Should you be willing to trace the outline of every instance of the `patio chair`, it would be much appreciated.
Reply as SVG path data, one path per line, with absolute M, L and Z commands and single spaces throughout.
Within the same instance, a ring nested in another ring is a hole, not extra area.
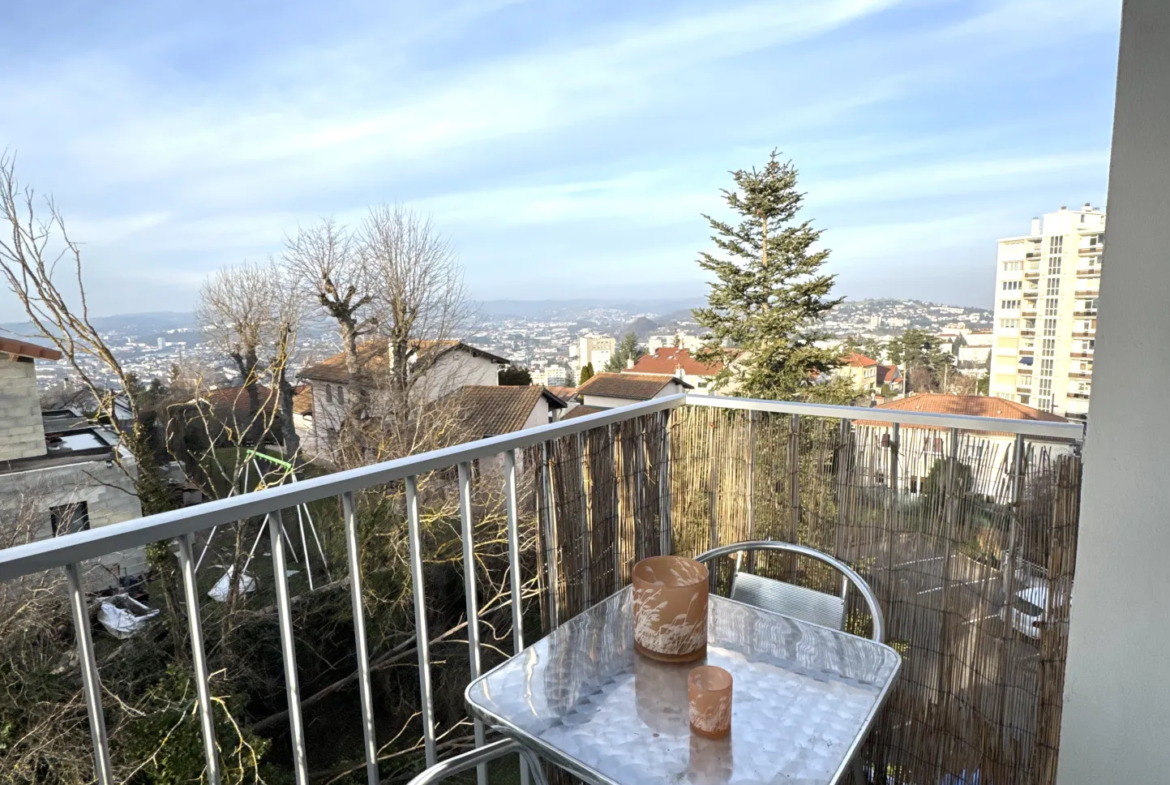
M 538 757 L 533 753 L 512 739 L 501 739 L 437 763 L 414 777 L 407 785 L 430 785 L 488 762 L 513 753 L 519 754 L 527 766 L 535 785 L 548 785 Z
M 854 585 L 864 598 L 873 620 L 872 639 L 884 644 L 884 618 L 875 594 L 866 581 L 846 564 L 827 554 L 807 547 L 779 541 L 748 541 L 715 548 L 696 557 L 697 561 L 706 563 L 731 554 L 736 556 L 729 597 L 733 600 L 823 626 L 839 630 L 844 630 L 849 584 Z M 815 559 L 835 569 L 842 577 L 842 588 L 840 594 L 831 594 L 752 574 L 743 570 L 743 555 L 760 551 L 778 551 L 796 554 Z

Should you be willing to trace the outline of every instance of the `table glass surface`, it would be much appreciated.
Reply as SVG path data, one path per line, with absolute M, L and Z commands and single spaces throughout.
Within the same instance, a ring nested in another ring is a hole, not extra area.
M 887 646 L 714 596 L 710 598 L 706 660 L 676 665 L 659 663 L 634 652 L 631 591 L 628 587 L 559 627 L 551 634 L 471 684 L 466 691 L 471 714 L 587 780 L 624 785 L 691 783 L 698 785 L 735 785 L 753 783 L 830 783 L 847 768 L 853 745 L 866 734 L 901 665 L 900 655 Z M 691 668 L 704 663 L 725 668 L 734 676 L 731 737 L 717 742 L 693 735 L 689 730 L 687 676 Z

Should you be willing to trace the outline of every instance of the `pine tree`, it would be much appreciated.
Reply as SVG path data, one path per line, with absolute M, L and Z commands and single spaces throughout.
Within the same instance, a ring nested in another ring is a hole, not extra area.
M 611 356 L 604 368 L 604 372 L 616 373 L 626 369 L 628 360 L 636 361 L 646 354 L 645 348 L 638 345 L 637 336 L 631 332 L 619 339 Z
M 781 162 L 774 150 L 763 170 L 739 170 L 732 173 L 736 188 L 723 191 L 725 203 L 742 218 L 737 226 L 704 214 L 715 233 L 711 238 L 722 254 L 700 253 L 699 265 L 714 276 L 706 307 L 693 311 L 697 321 L 711 333 L 697 360 L 713 363 L 726 363 L 728 346 L 738 350 L 735 358 L 716 378 L 714 387 L 743 396 L 771 399 L 806 399 L 846 403 L 852 395 L 845 383 L 820 383 L 839 362 L 838 352 L 817 348 L 813 342 L 825 336 L 817 332 L 818 321 L 843 300 L 829 298 L 835 276 L 819 272 L 830 252 L 826 249 L 812 250 L 822 232 L 812 228 L 810 221 L 795 222 L 804 196 L 796 190 L 797 170 L 789 163 Z
M 594 371 L 592 363 L 588 363 L 582 367 L 578 384 L 582 385 L 594 376 Z

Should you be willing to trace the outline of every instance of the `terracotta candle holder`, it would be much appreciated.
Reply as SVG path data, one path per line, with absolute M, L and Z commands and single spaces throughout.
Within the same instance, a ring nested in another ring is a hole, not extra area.
M 635 649 L 641 654 L 664 662 L 689 662 L 703 657 L 706 652 L 708 596 L 708 571 L 706 566 L 693 560 L 676 556 L 655 556 L 636 563 L 633 573 L 634 626 Z
M 716 666 L 705 665 L 697 667 L 690 671 L 688 679 L 689 713 L 690 727 L 693 733 L 712 739 L 720 739 L 729 735 L 731 728 L 732 695 L 733 681 L 730 672 Z

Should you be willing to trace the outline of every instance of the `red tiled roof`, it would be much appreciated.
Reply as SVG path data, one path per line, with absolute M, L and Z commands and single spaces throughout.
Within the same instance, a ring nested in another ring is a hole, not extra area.
M 426 354 L 431 361 L 444 354 L 456 349 L 465 351 L 476 357 L 483 357 L 500 364 L 508 364 L 508 360 L 486 351 L 455 340 L 418 340 L 416 344 L 416 354 Z M 349 381 L 349 375 L 346 369 L 345 356 L 343 352 L 334 355 L 304 370 L 299 374 L 300 378 L 330 382 L 345 383 Z M 368 372 L 378 372 L 388 368 L 388 339 L 377 338 L 365 341 L 358 345 L 358 360 Z
M 881 385 L 883 384 L 897 382 L 902 380 L 902 376 L 899 369 L 893 365 L 884 365 L 878 364 L 876 371 L 876 384 Z
M 307 415 L 312 414 L 312 389 L 310 384 L 300 384 L 294 387 L 293 410 L 294 414 Z
M 955 395 L 932 393 L 923 393 L 880 404 L 877 408 L 881 409 L 975 416 L 1020 420 L 1029 420 L 1051 422 L 1067 422 L 1066 418 L 1022 404 L 995 397 L 971 395 Z
M 667 374 L 650 374 L 626 372 L 618 373 L 603 372 L 595 375 L 577 389 L 577 397 L 582 400 L 589 395 L 637 400 L 648 400 L 655 397 L 664 387 L 673 382 L 687 389 L 693 389 L 693 386 L 674 376 Z
M 63 356 L 58 350 L 9 338 L 0 337 L 0 351 L 14 355 L 37 359 L 58 360 Z
M 1068 422 L 1067 418 L 1018 403 L 995 397 L 971 395 L 955 395 L 932 393 L 923 393 L 883 403 L 874 408 L 880 409 L 917 412 L 1050 422 Z M 885 426 L 885 423 L 860 419 L 854 423 L 860 426 Z M 923 428 L 931 430 L 941 430 L 943 426 L 926 426 L 904 424 L 902 428 Z M 988 431 L 970 431 L 974 433 L 995 434 L 1004 432 Z
M 569 401 L 576 395 L 577 389 L 576 387 L 563 386 L 547 386 L 547 389 L 563 401 Z
M 565 408 L 565 402 L 540 385 L 515 386 L 467 385 L 451 395 L 450 399 L 460 408 L 459 414 L 468 433 L 475 438 L 479 438 L 513 432 L 522 429 L 542 396 L 547 400 L 550 408 Z
M 209 405 L 214 417 L 222 422 L 234 419 L 234 424 L 243 427 L 251 420 L 250 407 L 251 398 L 249 388 L 240 386 L 222 387 L 207 391 L 202 397 L 202 401 Z M 269 387 L 258 383 L 252 386 L 256 392 L 258 411 L 263 412 L 260 417 L 270 416 L 276 409 L 277 397 Z
M 843 356 L 841 360 L 843 364 L 852 367 L 866 367 L 876 365 L 877 361 L 869 357 L 855 352 Z
M 603 408 L 594 406 L 580 405 L 565 413 L 561 418 L 562 421 L 600 412 L 607 410 Z
M 661 347 L 637 360 L 631 370 L 636 373 L 673 374 L 681 367 L 686 375 L 709 376 L 717 374 L 723 367 L 722 363 L 707 364 L 700 362 L 693 357 L 688 349 L 669 347 Z

